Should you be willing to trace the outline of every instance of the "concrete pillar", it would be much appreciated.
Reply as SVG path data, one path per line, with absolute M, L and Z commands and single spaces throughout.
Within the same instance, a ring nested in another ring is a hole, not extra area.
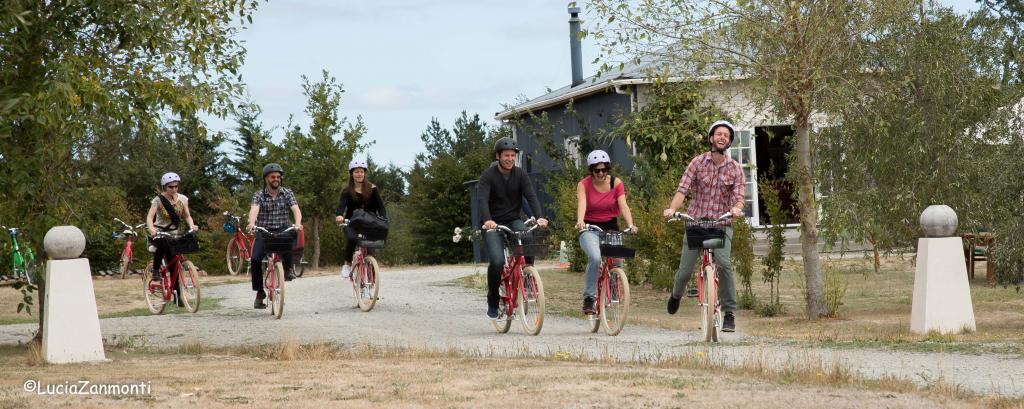
M 962 239 L 958 237 L 944 237 L 955 233 L 957 221 L 952 209 L 941 205 L 934 205 L 925 210 L 921 217 L 921 224 L 928 237 L 919 239 L 917 250 L 917 261 L 914 285 L 911 324 L 911 331 L 920 334 L 937 331 L 943 334 L 950 334 L 976 330 L 976 326 L 966 268 Z
M 104 361 L 105 357 L 91 272 L 88 259 L 78 258 L 85 249 L 85 238 L 81 230 L 73 226 L 58 226 L 49 230 L 43 240 L 45 250 L 49 259 L 46 264 L 45 290 L 42 353 L 45 361 L 51 363 L 66 363 Z

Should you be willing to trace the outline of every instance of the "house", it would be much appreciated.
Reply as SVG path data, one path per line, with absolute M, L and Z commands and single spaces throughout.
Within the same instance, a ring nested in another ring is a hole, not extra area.
M 496 113 L 495 119 L 512 124 L 513 134 L 522 151 L 519 165 L 532 176 L 547 214 L 551 213 L 551 199 L 543 187 L 546 171 L 558 171 L 559 165 L 544 150 L 544 145 L 552 143 L 566 148 L 582 167 L 585 153 L 578 149 L 578 139 L 584 127 L 591 132 L 618 125 L 621 117 L 642 109 L 648 101 L 653 79 L 645 75 L 647 66 L 632 64 L 596 77 L 582 78 L 578 8 L 569 8 L 571 67 L 572 75 L 570 84 Z M 730 114 L 738 131 L 729 155 L 742 164 L 745 174 L 746 212 L 755 227 L 768 223 L 756 181 L 760 177 L 779 181 L 787 170 L 786 155 L 791 149 L 787 139 L 794 133 L 791 124 L 775 118 L 768 112 L 756 107 L 751 98 L 752 93 L 750 81 L 742 79 L 677 78 L 668 81 L 700 81 L 708 83 L 705 94 L 709 101 Z M 621 140 L 614 140 L 604 147 L 615 163 L 622 164 L 627 172 L 632 169 L 632 148 Z M 541 130 L 535 119 L 545 113 L 549 123 L 557 129 Z M 795 203 L 795 192 L 782 192 L 784 207 Z M 680 158 L 680 177 L 690 158 Z M 566 108 L 571 103 L 576 116 L 569 119 Z M 784 223 L 793 224 L 798 222 L 794 215 Z M 823 118 L 815 117 L 811 120 L 819 124 L 824 123 Z

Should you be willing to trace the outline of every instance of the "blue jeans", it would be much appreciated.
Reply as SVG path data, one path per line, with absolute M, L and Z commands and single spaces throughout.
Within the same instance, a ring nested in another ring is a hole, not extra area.
M 263 273 L 262 262 L 265 256 L 263 246 L 263 232 L 256 231 L 252 254 L 250 261 L 250 273 L 252 280 L 252 287 L 253 291 L 264 292 Z M 292 270 L 292 251 L 278 253 L 281 258 L 286 274 Z
M 505 233 L 497 230 L 492 231 L 486 231 L 483 233 L 486 253 L 489 261 L 487 281 L 488 285 L 487 302 L 489 308 L 497 308 L 499 303 L 499 294 L 498 290 L 500 283 L 502 271 L 505 265 L 505 243 L 503 238 Z M 528 229 L 522 220 L 517 219 L 502 225 L 504 225 L 514 231 L 524 231 Z
M 597 283 L 599 270 L 603 265 L 603 260 L 600 250 L 600 233 L 593 231 L 585 231 L 580 234 L 579 239 L 580 247 L 586 255 L 588 260 L 584 274 L 584 289 L 583 293 L 584 297 L 588 297 L 595 298 L 597 293 Z M 613 264 L 616 267 L 622 267 L 622 259 L 614 259 Z
M 724 247 L 720 249 L 714 249 L 712 258 L 716 266 L 719 279 L 719 295 L 723 311 L 730 312 L 737 310 L 736 294 L 731 263 L 731 242 L 733 235 L 732 227 L 724 227 L 726 235 L 724 242 Z M 686 242 L 686 237 L 684 233 L 683 248 L 678 268 L 675 274 L 675 279 L 671 297 L 678 299 L 684 295 L 683 291 L 694 271 L 696 264 L 701 253 L 701 249 L 690 249 Z

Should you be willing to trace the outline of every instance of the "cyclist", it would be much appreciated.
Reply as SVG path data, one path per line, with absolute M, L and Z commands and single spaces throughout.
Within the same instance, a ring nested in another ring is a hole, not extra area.
M 501 232 L 493 230 L 500 224 L 516 231 L 522 231 L 528 229 L 520 217 L 524 197 L 537 218 L 538 227 L 545 228 L 548 223 L 544 216 L 535 191 L 527 173 L 515 165 L 519 150 L 514 139 L 503 137 L 495 143 L 494 154 L 498 162 L 497 166 L 490 166 L 481 175 L 477 186 L 478 194 L 478 204 L 484 229 L 491 230 L 484 233 L 485 245 L 489 260 L 488 273 L 487 316 L 492 319 L 498 318 L 499 286 L 505 261 L 504 254 L 504 243 Z
M 146 223 L 150 236 L 154 237 L 158 231 L 184 233 L 198 230 L 189 211 L 188 199 L 185 195 L 178 193 L 181 181 L 180 175 L 169 171 L 161 177 L 161 193 L 151 200 L 151 206 L 146 217 Z M 152 280 L 156 280 L 162 261 L 170 265 L 174 255 L 167 240 L 150 240 L 155 248 L 153 261 Z M 182 223 L 182 217 L 187 222 L 188 231 Z
M 377 186 L 367 180 L 368 164 L 366 160 L 356 158 L 352 160 L 348 165 L 349 179 L 348 186 L 341 192 L 336 213 L 336 221 L 339 225 L 351 217 L 356 209 L 361 209 L 375 214 L 382 218 L 386 217 L 386 209 Z M 346 226 L 344 230 L 346 241 L 346 246 L 344 256 L 345 262 L 342 268 L 342 276 L 350 279 L 352 268 L 351 264 L 357 243 L 357 234 L 362 233 L 351 226 Z
M 707 138 L 711 151 L 699 155 L 690 162 L 681 179 L 676 192 L 669 206 L 663 213 L 666 218 L 671 217 L 684 202 L 687 194 L 692 195 L 686 213 L 697 219 L 715 219 L 727 212 L 734 217 L 739 217 L 743 214 L 744 200 L 744 176 L 740 164 L 725 154 L 735 137 L 735 127 L 726 120 L 720 120 L 713 123 L 709 129 Z M 714 251 L 714 261 L 717 266 L 719 278 L 719 291 L 724 317 L 722 331 L 731 332 L 735 331 L 735 320 L 733 312 L 737 307 L 735 289 L 730 258 L 731 249 L 732 229 L 727 220 L 724 230 L 726 234 L 725 247 Z M 687 247 L 684 235 L 682 252 L 672 291 L 667 304 L 668 314 L 674 314 L 677 310 L 686 285 L 692 275 L 700 250 Z
M 276 163 L 271 163 L 264 166 L 263 170 L 264 188 L 254 193 L 249 211 L 247 229 L 250 233 L 254 233 L 254 227 L 258 226 L 273 232 L 280 231 L 289 227 L 288 210 L 290 210 L 294 218 L 294 225 L 297 230 L 302 230 L 302 215 L 295 196 L 292 191 L 281 186 L 284 172 L 282 167 Z M 257 294 L 254 303 L 254 308 L 261 309 L 266 308 L 265 300 L 266 296 L 263 286 L 263 276 L 262 261 L 265 255 L 263 249 L 263 232 L 255 232 L 255 237 L 250 265 L 251 269 L 252 287 Z M 281 252 L 282 261 L 285 271 L 285 279 L 290 282 L 294 277 L 292 270 L 292 252 Z
M 604 150 L 595 150 L 588 154 L 587 159 L 588 168 L 591 174 L 580 181 L 577 186 L 577 211 L 576 226 L 577 230 L 583 230 L 586 224 L 595 225 L 605 231 L 619 231 L 617 218 L 621 211 L 628 225 L 627 231 L 637 232 L 631 212 L 626 202 L 625 187 L 621 180 L 610 175 L 610 157 Z M 583 305 L 582 310 L 584 314 L 591 315 L 597 313 L 594 306 L 597 289 L 597 276 L 602 264 L 599 232 L 590 230 L 581 232 L 579 239 L 580 247 L 588 258 L 584 279 Z M 621 260 L 616 260 L 616 266 L 621 266 Z

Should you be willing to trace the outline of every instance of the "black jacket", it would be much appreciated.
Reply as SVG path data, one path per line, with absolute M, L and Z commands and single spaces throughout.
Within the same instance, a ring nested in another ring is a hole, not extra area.
M 478 200 L 481 222 L 492 220 L 500 224 L 505 224 L 519 218 L 524 197 L 536 218 L 544 218 L 543 212 L 534 189 L 527 173 L 519 167 L 514 167 L 511 172 L 507 183 L 497 166 L 491 166 L 481 174 L 477 187 L 478 191 Z
M 343 215 L 345 219 L 351 218 L 352 214 L 355 209 L 363 209 L 366 211 L 377 214 L 382 217 L 386 217 L 386 208 L 377 188 L 373 185 L 369 203 L 365 202 L 362 195 L 351 192 L 351 195 L 347 187 L 340 195 L 339 202 L 335 215 Z

